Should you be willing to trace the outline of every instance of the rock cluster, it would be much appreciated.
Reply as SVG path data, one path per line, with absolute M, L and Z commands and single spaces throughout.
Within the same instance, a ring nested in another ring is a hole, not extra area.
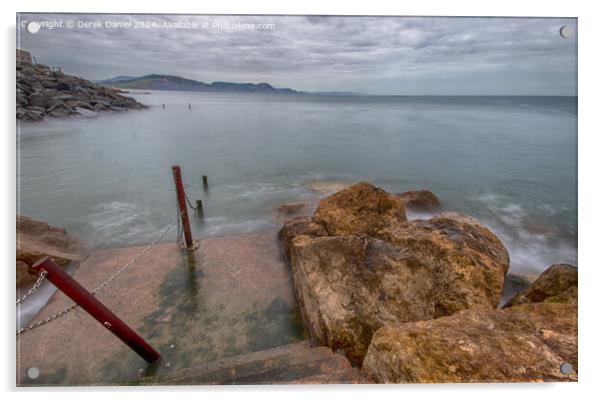
M 363 370 L 378 382 L 385 383 L 509 382 L 540 381 L 574 381 L 577 374 L 564 374 L 559 367 L 566 362 L 570 362 L 575 370 L 577 365 L 577 310 L 575 304 L 541 304 L 526 304 L 502 310 L 466 310 L 453 315 L 432 320 L 387 326 L 380 329 L 374 335 L 363 364 Z
M 16 253 L 17 287 L 31 283 L 35 281 L 36 277 L 28 272 L 28 264 L 31 265 L 40 258 L 44 256 L 50 256 L 59 266 L 67 266 L 70 262 L 81 258 L 84 250 L 83 246 L 78 240 L 67 234 L 64 229 L 53 227 L 43 222 L 32 219 L 21 215 L 17 215 L 16 222 L 16 232 L 17 244 Z
M 375 331 L 385 325 L 396 323 L 432 319 L 469 308 L 494 309 L 498 303 L 509 261 L 507 252 L 502 243 L 486 228 L 472 218 L 453 213 L 445 213 L 426 221 L 407 221 L 403 203 L 398 197 L 368 183 L 359 183 L 320 201 L 313 218 L 297 218 L 286 223 L 280 233 L 285 253 L 291 262 L 294 285 L 304 321 L 310 336 L 315 342 L 344 352 L 350 360 L 360 365 Z
M 41 64 L 34 65 L 26 62 L 17 62 L 16 67 L 17 80 L 16 85 L 16 118 L 23 120 L 38 121 L 43 120 L 46 116 L 57 117 L 65 117 L 71 115 L 93 116 L 102 111 L 123 111 L 129 109 L 140 109 L 146 107 L 132 98 L 121 95 L 119 90 L 97 85 L 85 79 L 65 74 L 60 71 Z
M 475 218 L 451 212 L 441 213 L 427 220 L 406 221 L 403 199 L 367 183 L 360 183 L 321 200 L 313 217 L 299 217 L 286 222 L 279 234 L 291 265 L 294 287 L 305 327 L 312 341 L 344 354 L 377 382 L 467 382 L 557 380 L 574 380 L 577 376 L 562 374 L 559 369 L 561 362 L 570 362 L 576 368 L 576 303 L 568 300 L 576 296 L 576 269 L 568 266 L 554 266 L 522 293 L 510 301 L 511 308 L 497 310 L 509 265 L 508 253 L 500 240 Z

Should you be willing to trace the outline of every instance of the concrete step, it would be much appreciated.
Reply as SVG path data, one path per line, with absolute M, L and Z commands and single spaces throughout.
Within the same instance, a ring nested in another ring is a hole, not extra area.
M 326 383 L 336 384 L 343 383 L 370 383 L 358 370 L 352 367 L 344 356 L 334 353 L 326 347 L 312 347 L 308 341 L 296 343 L 225 359 L 181 370 L 169 375 L 143 378 L 139 384 L 165 385 L 252 384 L 303 384 Z

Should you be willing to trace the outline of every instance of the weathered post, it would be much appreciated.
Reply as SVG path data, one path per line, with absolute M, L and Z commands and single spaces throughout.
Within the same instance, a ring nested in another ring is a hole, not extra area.
M 172 169 L 176 190 L 179 212 L 180 210 L 180 216 L 183 228 L 185 243 L 187 249 L 192 250 L 194 249 L 194 246 L 191 231 L 189 220 L 184 188 L 182 181 L 181 175 L 181 171 L 179 166 L 173 166 Z
M 204 191 L 207 191 L 209 188 L 208 183 L 208 179 L 206 175 L 203 175 L 202 178 Z
M 162 356 L 157 351 L 103 304 L 91 293 L 87 290 L 62 269 L 49 257 L 43 257 L 34 263 L 30 268 L 37 273 L 44 271 L 47 273 L 46 278 L 60 290 L 122 341 L 149 363 L 157 362 Z
M 202 200 L 198 199 L 197 201 L 196 199 L 197 209 L 198 216 L 202 218 L 204 214 L 203 208 L 203 204 Z

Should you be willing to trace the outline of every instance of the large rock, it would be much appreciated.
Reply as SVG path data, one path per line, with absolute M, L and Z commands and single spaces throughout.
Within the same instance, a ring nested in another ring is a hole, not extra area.
M 277 207 L 277 211 L 279 215 L 284 216 L 289 216 L 287 217 L 298 215 L 308 207 L 308 204 L 304 203 L 285 203 Z
M 577 268 L 568 264 L 554 264 L 541 274 L 534 283 L 523 291 L 512 298 L 504 307 L 511 307 L 519 304 L 545 302 L 554 303 L 577 303 L 578 281 L 578 275 Z
M 341 235 L 366 234 L 375 235 L 382 229 L 400 224 L 407 221 L 404 205 L 400 198 L 370 184 L 365 182 L 361 182 L 323 199 L 319 203 L 314 215 L 314 220 L 325 228 L 329 235 Z
M 406 222 L 400 199 L 368 184 L 360 183 L 322 200 L 313 218 L 296 219 L 286 224 L 281 232 L 284 249 L 291 263 L 294 286 L 305 326 L 313 342 L 344 352 L 355 363 L 361 363 L 374 332 L 381 327 L 390 324 L 436 318 L 469 308 L 494 309 L 498 304 L 509 262 L 507 251 L 497 237 L 475 219 L 455 213 L 445 213 L 429 220 Z
M 29 106 L 35 107 L 44 108 L 50 103 L 51 99 L 49 96 L 45 95 L 45 93 L 41 92 L 36 92 L 32 94 L 27 98 L 27 99 Z
M 397 195 L 402 201 L 407 209 L 412 211 L 421 212 L 427 211 L 430 212 L 439 210 L 441 207 L 441 203 L 437 197 L 431 191 L 425 190 L 419 190 L 415 191 L 409 191 L 401 193 Z
M 284 252 L 287 258 L 290 260 L 290 250 L 291 242 L 293 238 L 300 235 L 317 236 L 326 236 L 328 235 L 324 227 L 314 222 L 312 218 L 308 217 L 296 217 L 286 222 L 278 234 L 279 238 L 282 242 Z
M 575 304 L 523 304 L 504 310 L 466 310 L 453 315 L 432 320 L 383 327 L 375 333 L 363 363 L 363 370 L 379 383 L 505 382 L 546 381 L 573 381 L 577 379 L 576 373 L 564 374 L 560 371 L 560 366 L 567 361 L 577 371 L 577 309 Z
M 368 236 L 357 236 L 313 237 L 302 235 L 293 238 L 290 251 L 294 285 L 303 320 L 310 337 L 317 344 L 326 345 L 335 350 L 343 350 L 350 361 L 360 364 L 374 332 L 383 325 L 403 321 L 411 321 L 434 318 L 436 307 L 432 265 L 425 263 L 391 244 Z
M 23 216 L 18 215 L 16 221 L 17 249 L 16 248 L 17 270 L 17 286 L 25 285 L 36 280 L 35 276 L 29 273 L 27 264 L 31 265 L 40 258 L 44 256 L 51 256 L 57 264 L 64 267 L 74 260 L 81 259 L 84 249 L 80 242 L 66 233 L 64 229 L 52 227 L 45 223 Z
M 432 280 L 435 286 L 435 317 L 452 314 L 457 311 L 468 308 L 477 307 L 494 308 L 498 305 L 504 285 L 504 279 L 509 267 L 509 257 L 505 246 L 491 231 L 474 218 L 453 212 L 446 212 L 427 220 L 417 220 L 380 232 L 380 238 L 396 245 L 406 253 L 430 265 L 433 272 Z

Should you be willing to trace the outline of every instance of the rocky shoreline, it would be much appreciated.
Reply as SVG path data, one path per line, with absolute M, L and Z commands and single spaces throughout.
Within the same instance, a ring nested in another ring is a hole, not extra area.
M 566 264 L 553 264 L 537 278 L 508 274 L 510 260 L 505 246 L 496 235 L 474 218 L 453 212 L 441 212 L 428 219 L 407 220 L 406 207 L 419 212 L 442 210 L 442 205 L 433 193 L 426 191 L 391 194 L 365 181 L 342 189 L 320 200 L 313 215 L 292 217 L 285 222 L 279 233 L 280 244 L 291 271 L 293 291 L 298 304 L 303 326 L 313 346 L 326 346 L 339 357 L 344 356 L 349 362 L 341 371 L 362 371 L 356 382 L 397 383 L 500 382 L 577 381 L 578 364 L 577 345 L 577 317 L 578 273 L 576 267 Z M 35 277 L 26 273 L 26 265 L 43 255 L 50 255 L 63 266 L 82 257 L 82 245 L 61 229 L 51 227 L 42 222 L 19 216 L 17 220 L 17 262 L 18 284 L 30 284 Z M 302 202 L 279 208 L 281 214 L 291 216 L 306 209 Z M 176 372 L 169 377 L 175 381 L 187 374 Z M 271 358 L 265 368 L 274 374 Z
M 577 268 L 566 264 L 552 266 L 528 287 L 509 301 L 504 309 L 498 309 L 509 266 L 508 253 L 502 242 L 475 218 L 451 212 L 443 212 L 427 220 L 407 220 L 405 210 L 410 200 L 412 207 L 432 210 L 441 207 L 437 198 L 428 191 L 392 195 L 368 183 L 358 183 L 321 200 L 313 216 L 293 218 L 285 223 L 279 234 L 284 252 L 290 263 L 295 291 L 305 328 L 314 344 L 326 346 L 344 355 L 372 379 L 380 383 L 577 381 Z
M 22 50 L 17 50 L 16 77 L 16 119 L 27 121 L 42 121 L 46 116 L 59 118 L 78 115 L 87 117 L 96 116 L 99 112 L 112 111 L 125 111 L 133 109 L 142 109 L 147 107 L 130 97 L 123 96 L 121 90 L 97 85 L 85 79 L 65 74 L 59 69 L 40 64 L 33 64 L 31 55 L 27 52 Z

